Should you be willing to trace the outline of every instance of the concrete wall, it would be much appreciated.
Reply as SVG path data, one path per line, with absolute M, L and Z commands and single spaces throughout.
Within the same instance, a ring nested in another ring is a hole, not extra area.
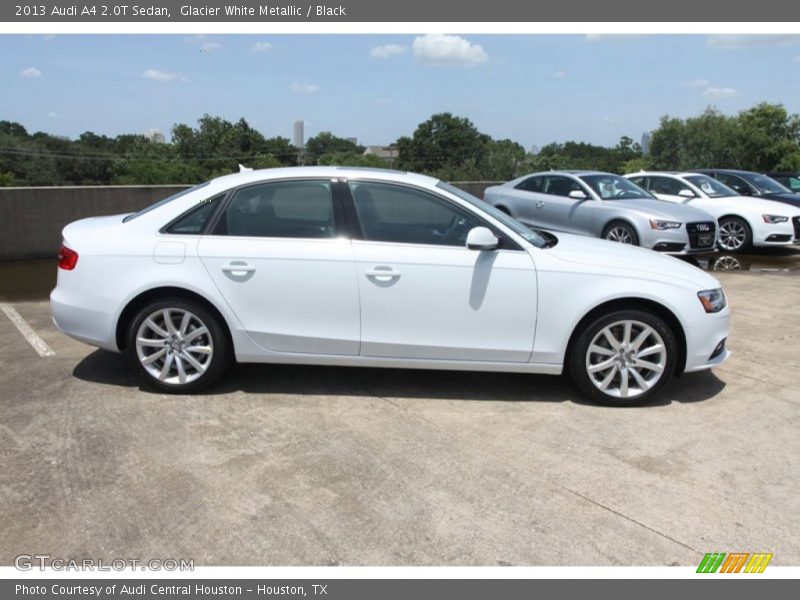
M 183 185 L 169 186 L 100 186 L 0 188 L 0 260 L 10 260 L 55 257 L 61 242 L 61 229 L 70 222 L 87 217 L 134 212 L 187 187 Z M 481 198 L 484 188 L 495 183 L 489 182 L 453 182 L 459 187 Z

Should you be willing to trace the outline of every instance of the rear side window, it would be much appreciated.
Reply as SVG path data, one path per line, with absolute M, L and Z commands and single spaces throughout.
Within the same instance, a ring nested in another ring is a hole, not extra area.
M 530 177 L 524 180 L 515 186 L 515 188 L 523 191 L 538 192 L 542 192 L 542 187 L 543 177 L 539 176 L 533 176 L 535 177 Z
M 173 222 L 165 228 L 164 233 L 175 234 L 199 235 L 203 232 L 209 220 L 214 213 L 220 201 L 225 194 L 203 201 Z
M 243 188 L 236 191 L 222 215 L 213 233 L 220 235 L 283 238 L 334 238 L 336 234 L 331 183 L 326 180 L 304 180 L 302 181 L 283 181 L 264 183 Z

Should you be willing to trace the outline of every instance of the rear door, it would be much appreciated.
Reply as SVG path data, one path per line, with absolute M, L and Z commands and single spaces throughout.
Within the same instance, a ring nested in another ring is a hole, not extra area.
M 334 198 L 334 182 L 323 179 L 302 179 L 263 182 L 239 188 L 228 198 L 212 234 L 203 236 L 199 243 L 198 252 L 213 281 L 244 328 L 256 343 L 270 351 L 315 354 L 357 355 L 359 351 L 359 299 L 352 250 L 345 233 L 343 209 L 340 198 Z

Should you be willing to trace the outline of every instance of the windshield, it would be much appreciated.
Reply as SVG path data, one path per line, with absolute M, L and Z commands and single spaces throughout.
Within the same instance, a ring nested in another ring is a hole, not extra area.
M 128 215 L 123 220 L 124 223 L 134 219 L 155 209 L 181 197 L 189 193 L 208 185 L 208 181 L 180 191 L 154 203 L 139 211 Z
M 710 198 L 716 198 L 740 195 L 737 192 L 717 180 L 705 175 L 691 175 L 684 178 L 694 185 Z
M 590 186 L 593 191 L 603 200 L 650 199 L 655 198 L 651 194 L 627 179 L 617 175 L 607 174 L 602 174 L 598 175 L 584 175 L 579 178 Z
M 480 199 L 454 186 L 440 181 L 436 186 L 468 202 L 482 211 L 489 214 L 494 218 L 525 239 L 525 240 L 539 248 L 543 248 L 549 245 L 543 236 L 530 229 L 509 215 L 501 211 Z
M 783 186 L 772 178 L 758 174 L 747 174 L 742 176 L 763 193 L 792 193 L 789 189 Z

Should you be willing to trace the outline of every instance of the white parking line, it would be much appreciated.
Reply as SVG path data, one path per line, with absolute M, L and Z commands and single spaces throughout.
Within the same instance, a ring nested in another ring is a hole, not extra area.
M 0 308 L 38 354 L 41 357 L 55 356 L 55 353 L 47 344 L 29 325 L 13 306 L 4 303 L 0 303 Z

